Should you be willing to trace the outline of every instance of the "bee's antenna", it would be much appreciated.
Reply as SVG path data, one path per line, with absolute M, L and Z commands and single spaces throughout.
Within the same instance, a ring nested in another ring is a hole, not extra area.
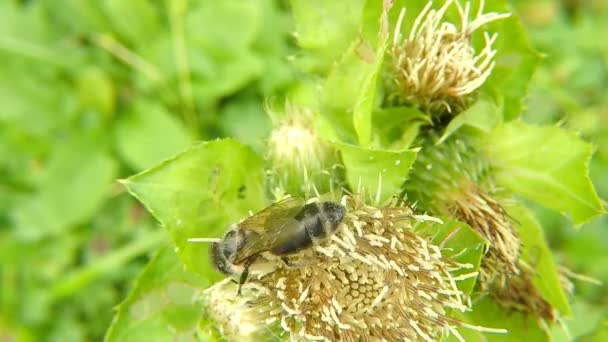
M 217 238 L 189 238 L 188 237 L 187 242 L 196 243 L 214 243 L 219 242 L 223 239 Z

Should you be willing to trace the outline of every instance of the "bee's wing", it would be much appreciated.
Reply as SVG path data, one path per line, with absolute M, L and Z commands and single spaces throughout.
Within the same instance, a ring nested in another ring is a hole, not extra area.
M 239 264 L 252 255 L 266 251 L 272 248 L 275 244 L 280 234 L 286 226 L 293 224 L 295 222 L 294 217 L 301 209 L 305 203 L 303 199 L 294 197 L 290 197 L 273 204 L 257 213 L 246 219 L 237 226 L 242 229 L 247 229 L 255 232 L 258 234 L 252 237 L 235 253 L 235 263 Z
M 250 230 L 262 235 L 273 229 L 275 227 L 280 225 L 280 221 L 288 217 L 293 217 L 302 207 L 305 203 L 303 199 L 295 197 L 289 197 L 274 203 L 249 217 L 237 225 L 239 228 Z

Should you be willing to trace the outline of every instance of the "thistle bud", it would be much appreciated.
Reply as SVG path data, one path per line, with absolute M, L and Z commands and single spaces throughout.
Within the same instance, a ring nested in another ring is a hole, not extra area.
M 277 198 L 283 197 L 284 193 L 306 197 L 320 193 L 325 193 L 338 188 L 334 183 L 339 183 L 339 167 L 336 156 L 336 151 L 327 144 L 319 135 L 315 126 L 315 117 L 313 112 L 306 108 L 300 107 L 287 103 L 285 107 L 285 113 L 280 119 L 271 113 L 274 123 L 274 128 L 268 141 L 267 158 L 269 166 L 267 170 L 267 180 L 268 190 Z
M 255 292 L 248 291 L 245 296 L 237 296 L 237 285 L 229 279 L 222 281 L 204 291 L 201 299 L 203 304 L 204 312 L 204 316 L 203 321 L 209 322 L 206 326 L 202 327 L 207 335 L 210 333 L 228 341 L 251 342 L 266 340 L 274 334 L 271 328 L 268 328 L 265 322 L 267 317 L 265 313 L 252 306 L 250 302 L 255 299 Z

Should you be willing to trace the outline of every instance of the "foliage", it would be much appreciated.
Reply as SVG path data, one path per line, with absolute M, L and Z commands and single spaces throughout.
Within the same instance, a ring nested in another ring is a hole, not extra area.
M 270 124 L 263 110 L 263 100 L 269 96 L 280 96 L 292 83 L 292 69 L 286 59 L 291 50 L 288 16 L 279 1 L 259 0 L 244 6 L 239 2 L 167 1 L 26 1 L 10 0 L 0 2 L 0 97 L 3 107 L 0 112 L 0 255 L 2 266 L 0 273 L 0 336 L 20 336 L 38 340 L 101 340 L 109 324 L 113 307 L 124 297 L 131 281 L 164 237 L 154 221 L 116 180 L 154 165 L 189 146 L 193 140 L 233 136 L 258 148 Z M 248 129 L 241 129 L 241 120 L 248 120 Z

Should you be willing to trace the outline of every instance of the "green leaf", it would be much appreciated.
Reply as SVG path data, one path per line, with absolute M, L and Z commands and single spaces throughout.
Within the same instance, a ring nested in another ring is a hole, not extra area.
M 600 342 L 607 341 L 608 339 L 608 319 L 604 319 L 598 326 L 595 331 L 589 334 L 580 337 L 575 341 L 580 342 Z
M 492 100 L 483 96 L 471 106 L 451 120 L 447 127 L 445 129 L 442 136 L 437 142 L 437 144 L 441 144 L 443 142 L 454 133 L 463 126 L 467 126 L 475 128 L 485 133 L 488 133 L 501 122 L 502 114 L 496 103 Z
M 118 306 L 116 315 L 105 337 L 105 342 L 134 341 L 146 341 L 193 340 L 195 336 L 198 322 L 202 315 L 201 304 L 198 300 L 201 290 L 210 285 L 209 281 L 195 274 L 185 271 L 183 266 L 176 254 L 171 248 L 165 247 L 152 259 L 135 281 L 133 288 L 125 301 Z
M 354 43 L 340 62 L 333 67 L 323 90 L 323 114 L 338 128 L 343 141 L 358 141 L 363 146 L 368 146 L 371 141 L 372 112 L 375 102 L 377 88 L 376 83 L 382 60 L 379 56 L 367 42 L 360 40 Z M 362 53 L 370 54 L 366 57 L 362 57 Z M 384 47 L 379 50 L 383 54 Z
M 372 128 L 372 111 L 374 107 L 376 97 L 378 76 L 381 69 L 385 48 L 386 50 L 386 41 L 384 41 L 380 47 L 376 50 L 373 63 L 360 71 L 365 77 L 359 87 L 359 92 L 356 98 L 357 102 L 354 104 L 353 113 L 353 121 L 355 130 L 357 133 L 359 144 L 365 147 L 369 146 L 371 142 Z
M 226 104 L 221 112 L 219 124 L 223 129 L 227 136 L 234 137 L 244 144 L 251 146 L 258 151 L 262 151 L 265 146 L 265 139 L 270 131 L 272 126 L 268 115 L 265 113 L 258 97 L 245 97 L 233 102 Z
M 115 132 L 115 137 L 118 150 L 121 155 L 134 170 L 141 170 L 147 168 L 173 155 L 189 146 L 190 140 L 188 133 L 179 120 L 172 116 L 159 104 L 145 101 L 139 101 L 127 112 L 122 115 L 116 123 Z
M 601 330 L 602 320 L 607 318 L 608 312 L 604 307 L 598 305 L 594 302 L 588 302 L 579 297 L 574 296 L 572 306 L 572 313 L 571 317 L 563 319 L 560 325 L 556 325 L 552 327 L 552 338 L 554 342 L 582 341 L 593 336 Z M 607 341 L 605 338 L 595 341 Z M 593 341 L 592 339 L 587 341 Z
M 353 84 L 353 86 L 358 86 L 359 90 L 353 110 L 353 119 L 354 127 L 358 137 L 359 145 L 366 147 L 370 146 L 372 135 L 372 114 L 376 101 L 379 75 L 382 69 L 386 49 L 388 45 L 388 12 L 392 3 L 385 1 L 381 13 L 377 13 L 374 6 L 367 6 L 365 12 L 366 16 L 370 16 L 373 23 L 377 22 L 379 27 L 373 32 L 378 32 L 378 40 L 374 51 L 370 44 L 360 38 L 359 43 L 354 52 L 359 56 L 359 61 L 365 62 L 360 71 L 364 78 L 361 85 Z M 367 3 L 376 5 L 379 7 L 378 3 L 373 1 Z
M 462 320 L 467 323 L 473 325 L 487 328 L 502 329 L 506 329 L 508 333 L 483 333 L 484 339 L 479 339 L 482 341 L 536 341 L 550 341 L 548 332 L 543 329 L 536 318 L 531 315 L 525 315 L 519 312 L 513 311 L 508 311 L 494 303 L 489 297 L 485 297 L 474 303 L 473 310 L 462 314 Z M 458 328 L 459 332 L 465 332 L 467 328 L 462 327 Z
M 48 163 L 37 192 L 30 197 L 17 208 L 13 214 L 17 234 L 24 238 L 33 239 L 38 239 L 48 235 L 58 234 L 75 225 L 84 222 L 92 216 L 101 205 L 110 191 L 110 187 L 116 176 L 116 165 L 97 136 L 83 136 L 70 139 L 63 144 L 57 146 Z
M 222 232 L 231 224 L 246 216 L 249 210 L 255 211 L 264 207 L 263 174 L 262 160 L 249 148 L 232 139 L 199 143 L 186 151 L 154 167 L 124 181 L 129 191 L 142 202 L 170 233 L 181 258 L 188 269 L 204 275 L 217 274 L 213 272 L 208 257 L 207 244 L 186 242 L 188 238 L 203 237 L 221 237 Z
M 104 10 L 116 31 L 129 42 L 135 45 L 139 45 L 147 43 L 149 37 L 158 34 L 158 29 L 161 27 L 158 13 L 156 11 L 153 4 L 145 0 L 132 0 L 128 1 L 114 0 L 109 0 L 102 3 Z
M 447 218 L 441 218 L 444 224 L 431 223 L 431 231 L 434 232 L 432 243 L 442 246 L 442 254 L 450 259 L 462 264 L 467 264 L 471 266 L 470 268 L 464 268 L 450 274 L 453 276 L 460 276 L 478 271 L 485 249 L 486 241 L 478 233 L 465 223 Z M 457 283 L 458 288 L 465 294 L 470 294 L 475 285 L 477 277 L 472 277 L 458 282 Z M 418 229 L 424 229 L 428 224 L 422 223 Z
M 400 193 L 402 185 L 407 178 L 408 173 L 417 155 L 417 151 L 412 150 L 394 151 L 369 149 L 357 146 L 340 143 L 332 143 L 341 153 L 346 170 L 346 177 L 352 189 L 357 191 L 361 190 L 371 195 L 377 203 L 381 203 L 392 196 Z
M 391 107 L 374 111 L 373 116 L 374 139 L 378 142 L 380 146 L 389 147 L 392 149 L 404 149 L 410 147 L 418 135 L 419 130 L 422 125 L 430 123 L 430 119 L 428 115 L 413 107 Z
M 368 12 L 375 13 L 376 17 L 373 24 L 367 25 L 376 27 L 374 32 L 378 32 L 378 38 L 374 45 L 361 34 L 352 43 L 341 59 L 331 70 L 323 90 L 323 113 L 337 126 L 343 129 L 342 137 L 344 141 L 354 141 L 354 135 L 361 146 L 367 147 L 371 144 L 372 132 L 372 113 L 375 106 L 378 89 L 378 80 L 383 64 L 388 37 L 388 8 L 379 7 L 383 11 L 377 14 L 373 7 Z
M 588 176 L 588 164 L 593 148 L 574 134 L 557 127 L 545 127 L 528 125 L 522 122 L 516 121 L 499 126 L 495 130 L 485 137 L 482 143 L 488 158 L 495 170 L 495 178 L 497 183 L 524 197 L 536 201 L 545 206 L 563 213 L 568 213 L 577 225 L 605 212 Z
M 568 316 L 571 312 L 568 301 L 560 282 L 559 275 L 552 253 L 545 239 L 542 228 L 533 215 L 528 209 L 523 206 L 507 207 L 508 214 L 513 217 L 518 224 L 516 225 L 521 242 L 521 259 L 536 270 L 532 280 L 535 286 L 540 292 L 544 299 L 563 315 Z
M 308 55 L 296 62 L 303 68 L 310 71 L 325 71 L 347 50 L 358 30 L 365 1 L 361 0 L 352 1 L 290 0 L 291 8 L 295 25 L 296 36 L 299 46 L 305 50 Z
M 263 75 L 264 63 L 260 57 L 253 52 L 252 46 L 261 30 L 262 23 L 265 19 L 262 15 L 262 9 L 254 2 L 210 1 L 198 2 L 195 7 L 183 13 L 185 41 L 188 64 L 184 65 L 177 65 L 176 77 L 180 77 L 188 65 L 191 69 L 193 98 L 204 108 L 220 98 L 231 94 L 244 87 L 253 80 Z M 174 57 L 163 60 L 171 69 Z M 167 47 L 160 46 L 161 51 L 155 51 L 162 56 L 167 54 L 162 49 Z M 176 51 L 169 45 L 169 52 L 174 55 Z M 173 36 L 172 40 L 179 39 Z
M 493 48 L 497 52 L 495 57 L 496 65 L 482 89 L 484 93 L 501 98 L 499 102 L 503 104 L 504 121 L 509 121 L 518 117 L 522 110 L 522 102 L 527 93 L 528 84 L 535 70 L 541 59 L 539 54 L 532 49 L 523 25 L 514 13 L 511 17 L 490 23 L 482 30 L 491 33 L 499 34 Z M 506 0 L 485 1 L 485 13 L 493 12 L 506 13 L 511 12 Z M 479 34 L 475 36 L 475 45 L 478 50 L 483 46 L 483 35 Z M 479 2 L 475 1 L 471 12 L 476 13 Z

